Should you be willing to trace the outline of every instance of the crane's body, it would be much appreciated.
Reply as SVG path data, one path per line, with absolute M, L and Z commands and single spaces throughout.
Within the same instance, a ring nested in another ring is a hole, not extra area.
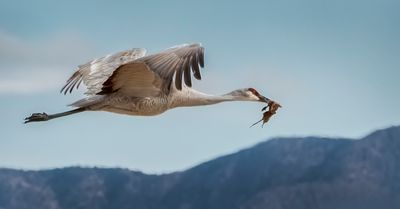
M 145 56 L 145 50 L 138 48 L 121 52 L 91 61 L 83 65 L 79 66 L 78 70 L 73 74 L 61 91 L 65 94 L 72 91 L 74 87 L 78 88 L 82 81 L 87 87 L 87 97 L 70 105 L 77 108 L 70 111 L 51 115 L 44 113 L 35 113 L 25 119 L 25 123 L 48 120 L 85 111 L 106 111 L 115 113 L 131 115 L 147 116 L 158 115 L 172 108 L 190 106 L 209 105 L 227 101 L 255 101 L 269 103 L 269 99 L 259 94 L 255 89 L 251 88 L 239 89 L 223 95 L 212 95 L 197 91 L 191 88 L 191 73 L 197 79 L 201 80 L 200 68 L 204 67 L 204 48 L 197 44 L 186 45 L 188 44 L 170 48 L 158 54 Z

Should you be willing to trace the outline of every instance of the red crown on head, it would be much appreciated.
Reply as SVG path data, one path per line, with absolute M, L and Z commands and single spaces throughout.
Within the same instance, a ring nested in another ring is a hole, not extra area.
M 257 90 L 256 90 L 253 88 L 248 88 L 248 90 L 252 92 L 254 95 L 259 96 L 260 95 Z

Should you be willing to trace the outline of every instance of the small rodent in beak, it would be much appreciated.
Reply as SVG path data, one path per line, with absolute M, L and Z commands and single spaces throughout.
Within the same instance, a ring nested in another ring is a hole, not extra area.
M 268 107 L 268 111 L 264 112 L 263 115 L 262 119 L 253 124 L 251 127 L 257 124 L 262 121 L 264 121 L 263 122 L 262 126 L 269 121 L 270 118 L 275 114 L 276 114 L 277 110 L 281 107 L 283 107 L 280 104 L 274 101 L 270 100 L 268 103 L 268 105 L 262 108 L 262 111 L 265 111 Z

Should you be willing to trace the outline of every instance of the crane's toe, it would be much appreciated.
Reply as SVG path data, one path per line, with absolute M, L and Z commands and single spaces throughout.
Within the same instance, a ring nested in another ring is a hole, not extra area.
M 23 123 L 36 122 L 41 121 L 45 121 L 49 120 L 49 116 L 45 113 L 44 112 L 42 113 L 34 113 L 29 117 L 25 118 L 25 122 Z

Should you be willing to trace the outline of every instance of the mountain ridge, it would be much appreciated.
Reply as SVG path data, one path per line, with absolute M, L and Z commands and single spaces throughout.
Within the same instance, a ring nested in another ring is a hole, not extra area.
M 400 126 L 394 126 L 375 131 L 358 140 L 341 138 L 309 137 L 274 138 L 237 152 L 219 157 L 182 171 L 165 174 L 147 174 L 122 168 L 93 168 L 71 167 L 37 171 L 23 171 L 12 169 L 0 169 L 0 209 L 47 208 L 150 208 L 167 208 L 186 209 L 209 208 L 223 209 L 246 208 L 328 208 L 357 208 L 371 209 L 380 208 L 395 209 L 400 207 Z

